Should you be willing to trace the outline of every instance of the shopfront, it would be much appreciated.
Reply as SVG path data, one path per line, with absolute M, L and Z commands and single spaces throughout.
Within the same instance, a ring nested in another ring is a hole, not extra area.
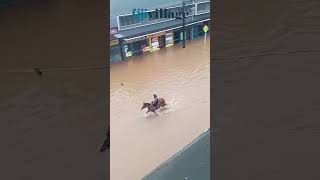
M 114 35 L 118 33 L 117 28 L 111 28 L 110 31 L 110 63 L 116 63 L 121 61 L 122 60 L 121 56 L 121 52 L 119 39 L 117 39 Z
M 119 44 L 119 40 L 117 39 L 113 40 L 111 40 L 110 43 L 110 63 L 116 63 L 121 61 L 121 52 Z
M 171 30 L 170 32 L 166 32 L 165 35 L 165 47 L 169 47 L 173 45 L 174 45 L 173 33 Z
M 205 34 L 203 30 L 203 28 L 206 24 L 209 28 L 210 27 L 210 23 L 211 22 L 207 21 L 200 24 L 196 24 L 198 25 L 193 26 L 193 38 L 196 38 L 204 35 Z
M 173 38 L 174 36 L 174 44 L 176 44 L 183 40 L 183 31 L 181 30 L 176 30 L 175 32 L 174 30 L 173 36 L 174 34 Z
M 165 33 L 163 32 L 161 33 L 154 34 L 149 36 L 149 42 L 150 52 L 155 52 L 153 51 L 161 50 L 159 49 L 165 47 L 166 42 Z
M 191 35 L 192 29 L 191 31 L 192 27 L 188 26 L 186 29 L 186 40 L 191 40 L 192 38 L 192 33 Z
M 145 36 L 136 38 L 128 40 L 127 40 L 124 42 L 123 49 L 125 56 L 126 57 L 136 56 L 141 55 L 145 53 L 149 52 L 149 47 L 148 36 Z
M 132 55 L 132 47 L 130 42 L 130 44 L 126 43 L 124 43 L 123 48 L 124 54 L 126 58 L 133 56 Z
M 149 47 L 148 38 L 147 36 L 142 36 L 144 37 L 135 38 L 128 41 L 126 42 L 131 45 L 132 56 L 136 56 L 141 55 L 144 53 L 148 52 L 149 50 L 148 45 Z

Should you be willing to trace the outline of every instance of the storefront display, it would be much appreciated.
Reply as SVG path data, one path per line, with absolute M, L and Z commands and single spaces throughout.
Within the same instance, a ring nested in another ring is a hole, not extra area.
M 145 53 L 150 51 L 150 50 L 149 46 L 145 44 L 144 43 L 141 47 L 141 48 L 144 54 Z
M 160 41 L 162 36 L 166 34 L 163 32 L 161 33 L 159 33 L 149 36 L 150 52 L 154 52 L 155 51 L 160 50 Z
M 166 47 L 169 47 L 173 45 L 174 44 L 173 37 L 173 33 L 171 32 L 167 32 L 165 35 Z
M 161 49 L 159 47 L 159 41 L 157 36 L 153 36 L 151 39 L 151 50 L 150 48 L 151 52 Z
M 149 46 L 148 40 L 148 36 L 145 36 L 141 37 L 128 40 L 126 40 L 126 42 L 128 45 L 130 49 L 131 53 L 128 53 L 128 56 L 136 56 L 140 55 L 149 51 L 149 48 L 144 48 Z
M 131 48 L 129 48 L 128 44 L 127 44 L 123 46 L 123 49 L 125 53 L 126 57 L 131 57 L 132 55 Z
M 132 56 L 132 52 L 130 51 L 131 52 L 126 52 L 126 57 L 131 57 Z

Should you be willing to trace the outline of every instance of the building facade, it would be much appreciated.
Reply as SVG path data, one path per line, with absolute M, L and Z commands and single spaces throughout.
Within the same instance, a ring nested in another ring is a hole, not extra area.
M 110 30 L 110 63 L 116 63 L 128 59 L 132 57 L 154 52 L 163 48 L 167 48 L 180 43 L 184 37 L 181 18 L 171 18 L 167 16 L 160 15 L 150 17 L 146 16 L 143 18 L 137 18 L 130 13 L 117 16 L 117 20 L 116 27 L 112 27 Z M 210 28 L 210 1 L 196 1 L 198 2 L 188 3 L 185 6 L 185 28 L 184 28 L 186 40 L 192 40 L 204 35 L 203 27 L 207 24 Z M 183 6 L 181 5 L 165 8 L 167 12 L 173 13 L 172 17 L 179 17 L 183 12 Z M 146 11 L 154 14 L 163 12 L 158 9 Z

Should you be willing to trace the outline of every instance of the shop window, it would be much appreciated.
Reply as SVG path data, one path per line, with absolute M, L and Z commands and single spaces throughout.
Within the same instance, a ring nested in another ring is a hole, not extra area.
M 120 47 L 118 46 L 116 47 L 114 47 L 110 48 L 110 63 L 116 63 L 121 61 L 121 54 Z
M 165 41 L 166 47 L 169 47 L 173 45 L 174 44 L 173 33 L 166 33 L 165 37 Z
M 123 45 L 123 49 L 126 57 L 131 57 L 132 55 L 132 44 L 130 43 L 131 44 L 127 44 Z

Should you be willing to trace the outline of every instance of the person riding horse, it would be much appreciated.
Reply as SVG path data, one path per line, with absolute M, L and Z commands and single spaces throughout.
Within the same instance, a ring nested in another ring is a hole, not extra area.
M 151 103 L 156 109 L 158 105 L 158 100 L 159 102 L 157 95 L 155 94 L 153 95 L 154 99 Z
M 154 99 L 151 103 L 147 103 L 143 102 L 143 104 L 141 110 L 145 108 L 148 108 L 148 111 L 147 110 L 146 114 L 149 112 L 152 112 L 156 114 L 156 110 L 167 105 L 164 99 L 162 98 L 158 98 L 156 94 L 153 95 Z

